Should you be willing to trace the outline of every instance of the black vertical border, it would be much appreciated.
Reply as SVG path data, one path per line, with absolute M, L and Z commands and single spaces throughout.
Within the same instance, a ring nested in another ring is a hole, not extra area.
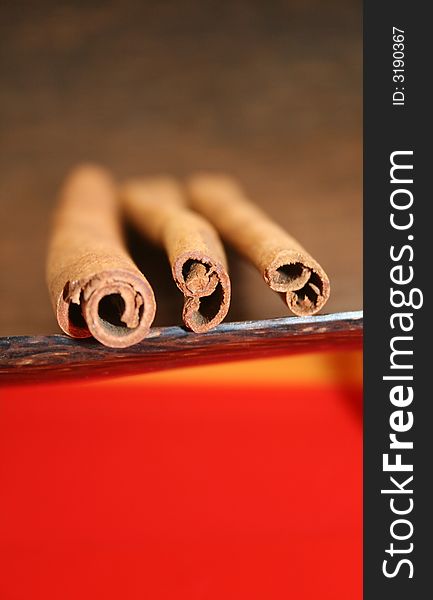
M 432 414 L 433 394 L 430 384 L 433 330 L 431 290 L 433 255 L 433 222 L 429 217 L 433 203 L 432 180 L 433 133 L 431 114 L 433 103 L 430 96 L 433 54 L 433 22 L 428 16 L 430 3 L 417 1 L 364 0 L 364 298 L 365 320 L 364 355 L 364 599 L 416 600 L 433 597 L 433 552 L 432 543 L 433 497 L 433 419 Z M 415 545 L 410 555 L 414 568 L 414 576 L 409 580 L 407 567 L 402 567 L 395 578 L 386 578 L 382 572 L 383 560 L 390 557 L 385 552 L 392 540 L 389 528 L 394 517 L 389 506 L 389 496 L 380 494 L 390 477 L 382 472 L 382 455 L 389 450 L 390 414 L 394 409 L 389 400 L 390 383 L 381 379 L 389 373 L 390 340 L 391 336 L 390 269 L 393 264 L 389 254 L 391 244 L 403 244 L 408 232 L 393 232 L 390 226 L 390 153 L 394 151 L 413 149 L 414 206 L 413 249 L 414 286 L 423 289 L 424 307 L 412 311 L 415 323 L 413 331 L 414 399 L 411 407 L 414 417 L 413 429 L 405 437 L 414 441 L 414 449 L 403 455 L 412 457 L 414 468 L 413 492 L 414 508 L 410 516 L 414 526 L 413 536 L 409 541 Z M 405 31 L 405 107 L 392 105 L 392 94 L 396 86 L 393 81 L 393 25 Z

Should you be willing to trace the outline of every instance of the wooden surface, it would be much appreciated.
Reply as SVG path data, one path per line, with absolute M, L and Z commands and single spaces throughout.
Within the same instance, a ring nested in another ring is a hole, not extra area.
M 0 35 L 1 54 L 0 253 L 0 335 L 48 334 L 58 332 L 44 282 L 45 249 L 50 215 L 58 186 L 67 169 L 80 160 L 94 160 L 109 166 L 120 177 L 168 172 L 182 177 L 196 169 L 224 170 L 239 177 L 251 195 L 308 248 L 328 272 L 333 287 L 326 313 L 361 308 L 361 5 L 359 1 L 236 1 L 225 3 L 207 0 L 178 2 L 129 0 L 105 2 L 92 0 L 88 2 L 3 2 Z M 237 321 L 287 316 L 286 308 L 277 295 L 270 292 L 257 274 L 237 258 L 230 255 L 234 300 L 227 320 Z M 181 296 L 172 282 L 165 255 L 131 240 L 140 265 L 154 286 L 158 302 L 156 326 L 180 324 Z
M 124 349 L 108 349 L 92 339 L 76 340 L 61 335 L 28 337 L 22 336 L 0 338 L 0 384 L 45 382 L 50 380 L 75 379 L 82 381 L 93 378 L 142 373 L 185 366 L 193 366 L 202 364 L 315 351 L 360 345 L 362 338 L 362 312 L 344 313 L 303 318 L 294 317 L 261 321 L 223 324 L 206 334 L 193 334 L 179 327 L 153 328 L 150 336 L 137 345 Z

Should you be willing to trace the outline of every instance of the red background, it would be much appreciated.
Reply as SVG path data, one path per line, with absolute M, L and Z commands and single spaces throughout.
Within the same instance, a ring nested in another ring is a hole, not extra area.
M 252 376 L 224 384 L 224 365 L 206 383 L 206 367 L 200 376 L 170 376 L 131 378 L 114 382 L 23 387 L 1 389 L 0 414 L 0 599 L 65 600 L 81 598 L 170 599 L 277 599 L 284 598 L 361 599 L 361 443 L 361 387 L 355 381 L 342 383 L 325 377 L 321 381 L 279 377 L 275 382 L 254 379 L 254 373 L 266 360 L 247 364 Z

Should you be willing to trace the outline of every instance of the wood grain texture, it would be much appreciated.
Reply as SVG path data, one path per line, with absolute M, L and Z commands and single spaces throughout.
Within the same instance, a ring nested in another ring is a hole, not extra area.
M 75 379 L 85 380 L 120 375 L 137 374 L 166 369 L 250 358 L 267 357 L 361 345 L 363 325 L 362 311 L 301 318 L 297 317 L 248 322 L 223 324 L 206 334 L 193 334 L 179 327 L 153 328 L 150 337 L 137 345 L 124 349 L 105 348 L 93 340 L 75 340 L 62 335 L 44 336 L 21 336 L 0 338 L 0 384 L 45 382 L 50 380 Z

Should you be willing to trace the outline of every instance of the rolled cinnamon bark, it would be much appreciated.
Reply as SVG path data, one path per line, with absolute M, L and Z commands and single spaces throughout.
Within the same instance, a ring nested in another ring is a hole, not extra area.
M 252 263 L 260 272 L 268 285 L 275 291 L 281 293 L 290 309 L 298 316 L 312 315 L 320 310 L 329 298 L 330 290 L 329 279 L 322 268 L 296 240 L 247 199 L 242 190 L 232 178 L 221 175 L 197 174 L 187 181 L 187 190 L 191 207 L 199 212 L 213 224 L 222 237 Z
M 77 168 L 69 175 L 61 192 L 59 204 L 55 213 L 47 260 L 47 283 L 58 322 L 63 331 L 73 337 L 81 338 L 93 336 L 106 346 L 121 348 L 135 344 L 145 337 L 155 316 L 156 304 L 151 286 L 129 256 L 123 243 L 115 187 L 108 173 L 100 167 L 84 165 Z
M 183 320 L 186 326 L 196 333 L 206 332 L 220 323 L 226 315 L 229 309 L 231 288 L 224 249 L 216 231 L 205 219 L 186 208 L 184 197 L 177 182 L 169 178 L 153 178 L 155 179 L 132 180 L 124 184 L 120 191 L 120 197 L 127 216 L 140 232 L 155 244 L 165 249 L 171 266 L 174 281 L 184 295 Z

